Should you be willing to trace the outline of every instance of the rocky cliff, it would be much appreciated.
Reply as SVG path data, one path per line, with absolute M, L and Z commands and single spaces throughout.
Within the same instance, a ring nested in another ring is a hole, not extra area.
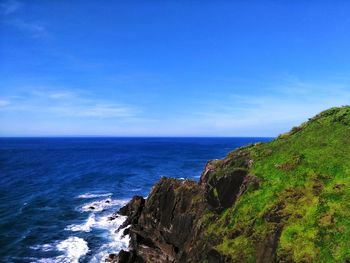
M 232 262 L 350 262 L 350 107 L 340 107 L 325 111 L 287 133 L 270 142 L 252 145 L 235 150 L 222 160 L 209 161 L 206 165 L 199 182 L 162 178 L 153 188 L 147 199 L 137 195 L 117 213 L 128 216 L 123 228 L 130 225 L 125 231 L 131 238 L 129 251 L 122 251 L 117 255 L 111 255 L 107 260 L 113 262 Z

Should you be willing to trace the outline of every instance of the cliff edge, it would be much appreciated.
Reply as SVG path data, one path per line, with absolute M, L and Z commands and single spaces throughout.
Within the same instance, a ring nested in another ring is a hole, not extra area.
M 130 251 L 122 251 L 117 255 L 110 255 L 107 261 L 123 263 L 128 262 L 205 262 L 209 263 L 228 262 L 350 262 L 350 106 L 328 109 L 268 143 L 260 143 L 240 148 L 230 153 L 222 160 L 209 161 L 205 167 L 199 182 L 162 178 L 152 189 L 147 199 L 137 195 L 117 213 L 128 216 L 123 227 L 129 226 L 124 232 L 130 235 Z

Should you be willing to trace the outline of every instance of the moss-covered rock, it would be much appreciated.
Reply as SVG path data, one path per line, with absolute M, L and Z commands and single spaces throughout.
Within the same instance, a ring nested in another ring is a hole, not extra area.
M 324 111 L 299 126 L 269 142 L 256 144 L 238 149 L 228 154 L 226 158 L 208 162 L 203 172 L 199 183 L 178 181 L 174 179 L 162 179 L 154 188 L 144 204 L 144 208 L 133 217 L 131 231 L 142 241 L 131 242 L 131 249 L 135 259 L 139 256 L 148 262 L 350 262 L 350 106 L 345 106 Z M 158 258 L 158 261 L 152 261 L 149 257 Z

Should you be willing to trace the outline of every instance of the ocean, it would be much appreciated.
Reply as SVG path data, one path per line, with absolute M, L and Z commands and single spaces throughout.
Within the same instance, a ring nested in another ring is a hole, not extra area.
M 198 180 L 207 160 L 222 158 L 233 149 L 251 143 L 271 140 L 267 138 L 0 138 L 0 262 L 65 262 L 69 263 L 84 262 L 104 262 L 104 258 L 110 253 L 115 253 L 128 246 L 128 237 L 115 231 L 122 222 L 123 218 L 110 221 L 109 217 L 122 206 L 134 195 L 147 196 L 152 186 L 163 176 Z

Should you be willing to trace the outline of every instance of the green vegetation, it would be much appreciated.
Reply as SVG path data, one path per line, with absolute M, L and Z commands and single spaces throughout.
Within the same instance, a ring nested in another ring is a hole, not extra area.
M 233 156 L 239 151 L 247 152 L 253 161 L 248 173 L 262 179 L 258 189 L 248 187 L 245 193 L 239 197 L 234 206 L 225 210 L 216 218 L 207 223 L 207 239 L 218 240 L 216 248 L 223 254 L 230 256 L 235 261 L 244 262 L 255 262 L 259 252 L 259 246 L 272 241 L 277 234 L 276 248 L 277 260 L 281 262 L 350 262 L 350 106 L 338 108 L 332 108 L 319 114 L 305 123 L 287 133 L 268 143 L 257 144 L 235 151 L 228 156 Z M 240 165 L 232 161 L 211 176 L 219 176 L 237 168 Z M 237 158 L 237 162 L 243 161 Z

